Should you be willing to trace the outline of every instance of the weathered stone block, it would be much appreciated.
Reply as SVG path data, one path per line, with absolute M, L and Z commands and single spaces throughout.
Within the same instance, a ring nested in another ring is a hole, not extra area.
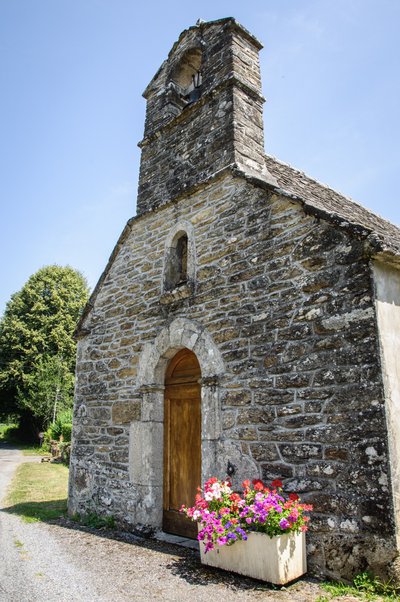
M 249 404 L 251 401 L 251 394 L 247 391 L 228 391 L 224 396 L 222 401 L 224 406 L 243 406 Z
M 310 460 L 320 458 L 322 458 L 322 445 L 316 444 L 310 444 L 302 443 L 304 444 L 295 445 L 289 444 L 283 445 L 279 445 L 279 449 L 280 453 L 285 460 L 294 463 L 302 462 L 305 460 Z
M 251 444 L 250 447 L 253 458 L 258 462 L 268 462 L 280 459 L 279 458 L 279 455 L 275 444 L 261 443 L 256 444 Z
M 244 409 L 239 409 L 237 416 L 237 425 L 262 424 L 268 424 L 275 419 L 275 412 L 273 408 L 248 408 Z
M 128 424 L 135 420 L 140 420 L 141 412 L 141 402 L 138 400 L 133 400 L 131 401 L 125 401 L 115 402 L 112 406 L 112 410 L 111 415 L 113 424 Z

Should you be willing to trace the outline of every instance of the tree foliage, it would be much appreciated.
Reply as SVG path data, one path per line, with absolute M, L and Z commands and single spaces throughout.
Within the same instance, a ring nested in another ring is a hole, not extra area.
M 75 364 L 76 345 L 73 335 L 77 322 L 88 297 L 87 283 L 82 275 L 72 268 L 53 265 L 42 268 L 32 275 L 22 289 L 11 297 L 0 324 L 0 415 L 19 414 L 31 415 L 41 430 L 53 417 L 54 408 L 61 410 L 71 405 Z

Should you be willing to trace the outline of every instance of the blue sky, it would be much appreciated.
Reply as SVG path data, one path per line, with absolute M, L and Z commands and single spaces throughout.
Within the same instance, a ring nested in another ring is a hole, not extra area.
M 400 158 L 399 98 L 400 94 L 399 44 L 400 2 L 395 0 L 271 0 L 179 2 L 140 2 L 131 0 L 0 0 L 0 109 L 1 263 L 0 316 L 11 295 L 40 267 L 55 263 L 79 268 L 93 288 L 126 221 L 134 214 L 140 154 L 136 144 L 142 138 L 145 104 L 141 94 L 182 30 L 194 24 L 199 17 L 207 21 L 232 15 L 264 43 L 261 59 L 264 95 L 268 98 L 264 109 L 266 151 L 349 196 L 393 222 L 400 225 L 400 206 L 397 189 Z

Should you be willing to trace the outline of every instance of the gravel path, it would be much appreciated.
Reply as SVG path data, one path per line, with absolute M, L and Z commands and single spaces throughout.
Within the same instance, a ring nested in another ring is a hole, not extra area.
M 66 520 L 55 524 L 25 523 L 17 516 L 9 513 L 2 507 L 0 514 L 0 602 L 122 602 L 164 600 L 175 602 L 207 602 L 211 599 L 230 601 L 251 601 L 314 602 L 325 594 L 313 580 L 302 580 L 287 588 L 274 590 L 264 584 L 217 570 L 201 566 L 197 552 L 160 541 L 139 539 L 131 535 L 102 532 L 81 528 Z M 15 468 L 22 461 L 26 461 L 18 451 L 0 448 L 0 499 L 4 496 L 5 490 Z

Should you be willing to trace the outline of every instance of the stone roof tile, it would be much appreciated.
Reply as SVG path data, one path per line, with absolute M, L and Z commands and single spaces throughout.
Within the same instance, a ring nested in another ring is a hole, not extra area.
M 306 208 L 329 215 L 336 223 L 347 222 L 350 226 L 362 228 L 371 233 L 375 238 L 380 251 L 400 255 L 400 228 L 351 199 L 337 192 L 325 185 L 313 179 L 302 172 L 282 162 L 271 156 L 266 155 L 266 165 L 269 172 L 276 180 L 280 188 L 285 192 L 300 198 Z

